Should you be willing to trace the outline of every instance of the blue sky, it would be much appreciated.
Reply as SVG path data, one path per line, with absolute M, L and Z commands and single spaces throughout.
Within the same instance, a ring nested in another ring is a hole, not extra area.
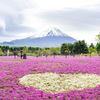
M 92 41 L 95 45 L 96 44 L 95 37 L 99 34 L 100 30 L 100 0 L 0 0 L 0 42 L 9 41 L 16 39 L 24 38 L 35 34 L 38 33 L 40 33 L 50 27 L 56 27 L 68 35 L 78 40 L 82 40 L 84 39 L 89 45 Z

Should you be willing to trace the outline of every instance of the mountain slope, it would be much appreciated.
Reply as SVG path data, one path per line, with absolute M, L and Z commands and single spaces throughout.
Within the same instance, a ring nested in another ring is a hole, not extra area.
M 6 43 L 2 43 L 2 45 L 17 46 L 26 46 L 41 47 L 54 47 L 61 46 L 61 44 L 66 43 L 73 43 L 77 41 L 77 40 L 67 35 L 59 30 L 60 29 L 55 28 L 51 28 L 45 31 L 40 34 L 36 34 L 32 36 L 22 39 L 20 39 L 14 40 L 8 43 L 8 41 L 6 45 Z

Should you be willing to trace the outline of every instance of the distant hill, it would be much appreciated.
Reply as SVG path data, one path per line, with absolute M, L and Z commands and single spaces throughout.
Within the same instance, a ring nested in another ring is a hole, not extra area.
M 33 34 L 35 35 L 26 38 L 14 40 L 10 42 L 6 42 L 0 43 L 0 45 L 17 46 L 26 46 L 30 47 L 28 46 L 37 47 L 57 47 L 62 45 L 60 44 L 67 43 L 73 43 L 77 41 L 77 40 L 69 36 L 58 29 L 56 28 L 50 28 L 48 29 L 47 30 L 42 32 L 43 33 L 37 34 Z

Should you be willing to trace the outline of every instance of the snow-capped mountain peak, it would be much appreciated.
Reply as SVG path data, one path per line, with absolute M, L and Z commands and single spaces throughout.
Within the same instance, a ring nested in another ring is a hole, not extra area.
M 60 44 L 67 43 L 73 43 L 77 41 L 77 40 L 69 36 L 68 36 L 64 33 L 59 30 L 60 29 L 54 28 L 51 28 L 47 29 L 48 30 L 41 32 L 43 33 L 37 34 L 33 34 L 35 35 L 25 38 L 21 39 L 17 39 L 10 42 L 5 42 L 0 44 L 0 45 L 17 46 L 21 47 L 22 46 L 26 46 L 30 47 L 28 46 L 37 47 L 59 47 L 62 45 Z
M 57 28 L 53 27 L 49 28 L 41 33 L 39 34 L 35 34 L 29 38 L 36 38 L 40 37 L 53 36 L 69 36 L 67 35 L 61 31 Z

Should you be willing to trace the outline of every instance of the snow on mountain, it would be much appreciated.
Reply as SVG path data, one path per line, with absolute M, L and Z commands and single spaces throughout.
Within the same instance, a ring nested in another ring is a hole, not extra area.
M 77 41 L 77 40 L 67 35 L 59 30 L 60 29 L 54 28 L 51 28 L 47 29 L 48 30 L 41 32 L 43 33 L 37 34 L 33 34 L 35 35 L 26 38 L 13 40 L 14 41 L 1 43 L 0 44 L 1 45 L 16 46 L 26 46 L 30 47 L 28 46 L 37 47 L 59 47 L 62 45 L 60 44 L 67 43 L 73 43 Z
M 53 27 L 52 27 L 50 28 L 49 28 L 41 33 L 37 34 L 35 34 L 29 38 L 39 38 L 47 36 L 69 36 L 67 35 L 61 31 L 57 28 Z

